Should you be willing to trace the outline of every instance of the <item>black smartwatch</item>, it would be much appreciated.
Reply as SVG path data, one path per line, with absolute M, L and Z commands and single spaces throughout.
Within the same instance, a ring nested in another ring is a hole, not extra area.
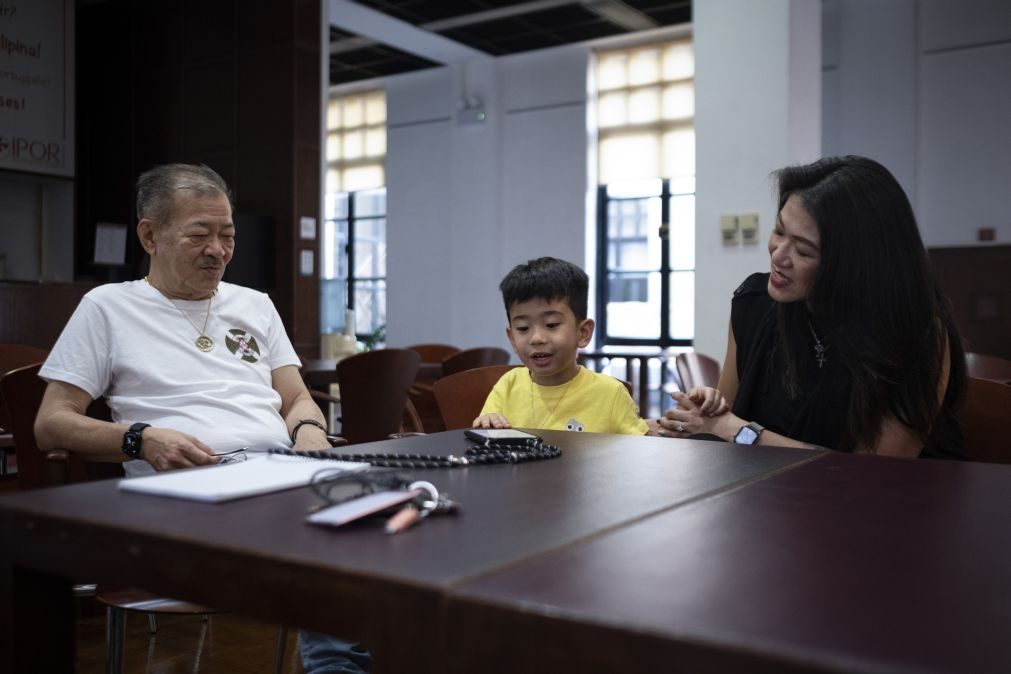
M 733 441 L 737 444 L 750 445 L 756 444 L 761 434 L 766 429 L 756 422 L 752 421 L 742 426 L 735 436 Z
M 142 433 L 145 428 L 150 427 L 150 424 L 138 422 L 130 426 L 129 430 L 124 434 L 123 438 L 122 449 L 123 453 L 132 459 L 136 459 L 140 458 L 142 443 Z

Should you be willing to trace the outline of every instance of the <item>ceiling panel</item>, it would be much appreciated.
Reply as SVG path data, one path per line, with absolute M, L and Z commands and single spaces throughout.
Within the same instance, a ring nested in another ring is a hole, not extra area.
M 633 32 L 591 10 L 592 2 L 544 0 L 511 1 L 507 0 L 356 0 L 358 4 L 427 31 L 429 24 L 436 23 L 436 30 L 429 31 L 471 48 L 496 56 L 533 50 Z M 331 17 L 331 42 L 339 47 L 331 55 L 330 82 L 337 84 L 437 66 L 441 64 L 390 45 L 362 39 L 341 27 L 339 17 Z M 609 4 L 631 12 L 659 27 L 691 22 L 691 0 L 609 0 Z M 437 22 L 457 20 L 465 24 L 439 29 Z M 487 17 L 486 13 L 497 10 L 509 12 L 507 17 Z

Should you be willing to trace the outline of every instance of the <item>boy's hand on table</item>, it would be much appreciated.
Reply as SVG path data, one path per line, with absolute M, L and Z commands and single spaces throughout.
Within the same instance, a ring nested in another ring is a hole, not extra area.
M 489 413 L 478 417 L 472 422 L 472 426 L 476 428 L 511 428 L 511 424 L 504 415 L 497 413 Z

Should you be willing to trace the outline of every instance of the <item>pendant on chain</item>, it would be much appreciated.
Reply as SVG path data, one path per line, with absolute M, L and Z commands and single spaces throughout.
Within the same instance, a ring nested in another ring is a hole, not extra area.
M 825 352 L 827 351 L 827 347 L 826 347 L 820 343 L 816 343 L 814 347 L 815 355 L 818 365 L 819 369 L 823 368 L 826 361 L 826 357 Z

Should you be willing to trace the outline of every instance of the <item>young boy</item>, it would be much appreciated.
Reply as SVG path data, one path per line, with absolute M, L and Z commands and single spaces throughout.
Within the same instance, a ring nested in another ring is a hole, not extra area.
M 635 404 L 623 383 L 612 377 L 587 370 L 577 363 L 577 350 L 589 344 L 594 330 L 594 321 L 587 318 L 588 277 L 579 267 L 559 259 L 544 257 L 517 266 L 507 274 L 500 285 L 509 323 L 506 332 L 512 346 L 525 367 L 512 369 L 496 383 L 473 427 L 508 428 L 514 425 L 529 428 L 643 435 L 651 428 L 639 416 Z

